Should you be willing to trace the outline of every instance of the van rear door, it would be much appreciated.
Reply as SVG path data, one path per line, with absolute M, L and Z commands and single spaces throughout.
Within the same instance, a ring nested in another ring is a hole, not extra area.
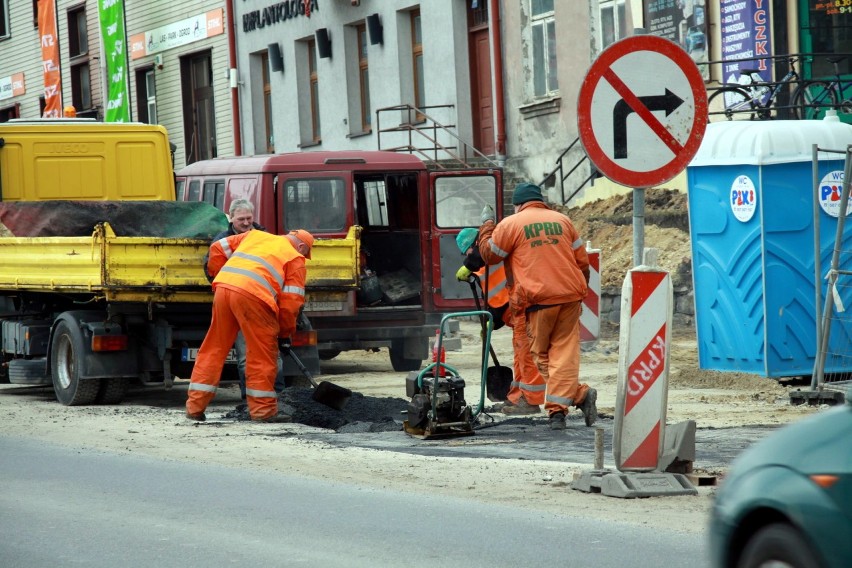
M 436 308 L 443 311 L 468 310 L 474 307 L 472 292 L 468 283 L 456 281 L 455 274 L 462 265 L 464 256 L 456 244 L 456 237 L 461 229 L 468 227 L 478 228 L 483 207 L 489 205 L 495 210 L 498 218 L 502 218 L 502 170 L 494 168 L 430 172 L 430 193 L 432 205 L 431 250 L 433 260 L 432 264 L 433 302 Z

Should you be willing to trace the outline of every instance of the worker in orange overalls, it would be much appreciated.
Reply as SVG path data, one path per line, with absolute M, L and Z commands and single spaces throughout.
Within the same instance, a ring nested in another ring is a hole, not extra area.
M 575 406 L 583 412 L 586 426 L 591 426 L 597 419 L 596 390 L 579 382 L 580 344 L 579 317 L 590 274 L 588 257 L 582 240 L 569 218 L 545 205 L 540 187 L 525 181 L 515 187 L 512 200 L 516 212 L 495 225 L 495 211 L 487 205 L 482 212 L 479 245 L 480 254 L 487 264 L 505 263 L 514 280 L 509 303 L 525 313 L 533 358 L 546 384 L 545 405 L 551 429 L 565 429 L 565 418 L 570 407 Z
M 457 280 L 466 281 L 472 273 L 477 275 L 489 310 L 494 318 L 494 330 L 498 329 L 504 324 L 512 327 L 513 363 L 513 378 L 507 397 L 507 401 L 499 410 L 505 414 L 526 415 L 539 413 L 544 400 L 546 387 L 545 382 L 532 357 L 529 340 L 526 330 L 526 318 L 523 310 L 513 309 L 509 302 L 512 279 L 502 262 L 490 268 L 486 266 L 479 252 L 476 240 L 479 232 L 471 227 L 460 230 L 456 240 L 459 250 L 466 255 L 462 266 L 456 273 Z M 485 273 L 488 269 L 487 292 Z
M 288 344 L 296 328 L 296 320 L 304 302 L 306 274 L 305 259 L 310 259 L 314 236 L 301 228 L 284 236 L 274 235 L 261 231 L 250 231 L 220 239 L 211 245 L 207 269 L 213 280 L 214 299 L 211 325 L 199 350 L 189 385 L 186 417 L 192 420 L 204 421 L 206 417 L 204 412 L 216 393 L 225 361 L 239 331 L 243 333 L 246 343 L 246 398 L 251 421 L 287 422 L 291 417 L 278 413 L 277 394 L 274 389 L 280 343 Z

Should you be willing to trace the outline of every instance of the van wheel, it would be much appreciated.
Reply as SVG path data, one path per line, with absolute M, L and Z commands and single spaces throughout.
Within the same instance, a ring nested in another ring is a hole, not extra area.
M 129 387 L 129 379 L 125 378 L 112 378 L 108 379 L 102 379 L 95 399 L 96 404 L 112 405 L 120 403 L 123 399 Z
M 403 372 L 412 371 L 416 371 L 420 369 L 422 363 L 421 359 L 404 358 L 404 341 L 398 340 L 393 340 L 389 350 L 392 367 L 394 371 Z
M 9 382 L 13 384 L 26 385 L 51 385 L 51 376 L 46 373 L 46 361 L 42 359 L 29 360 L 25 359 L 12 359 L 8 365 L 8 374 Z
M 80 380 L 81 369 L 84 359 L 84 350 L 81 330 L 62 320 L 56 327 L 51 348 L 51 372 L 54 389 L 57 400 L 63 405 L 70 406 L 91 404 L 96 399 L 101 382 L 97 380 Z

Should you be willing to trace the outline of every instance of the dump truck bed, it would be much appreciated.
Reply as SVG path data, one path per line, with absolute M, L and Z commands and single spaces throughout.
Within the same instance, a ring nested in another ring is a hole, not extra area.
M 86 237 L 0 237 L 0 291 L 53 292 L 71 294 L 84 294 L 114 302 L 210 302 L 212 298 L 211 288 L 203 272 L 202 263 L 210 244 L 208 239 L 117 236 L 108 222 L 96 224 L 93 234 Z M 307 272 L 307 288 L 315 290 L 352 290 L 358 285 L 358 248 L 357 229 L 353 227 L 345 239 L 315 240 Z

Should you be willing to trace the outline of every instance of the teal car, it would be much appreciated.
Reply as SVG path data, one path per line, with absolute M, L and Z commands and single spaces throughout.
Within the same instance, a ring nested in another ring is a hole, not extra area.
M 714 566 L 720 568 L 852 568 L 852 406 L 849 402 L 851 390 L 846 403 L 782 428 L 748 449 L 735 460 L 715 499 L 710 524 L 710 548 Z

